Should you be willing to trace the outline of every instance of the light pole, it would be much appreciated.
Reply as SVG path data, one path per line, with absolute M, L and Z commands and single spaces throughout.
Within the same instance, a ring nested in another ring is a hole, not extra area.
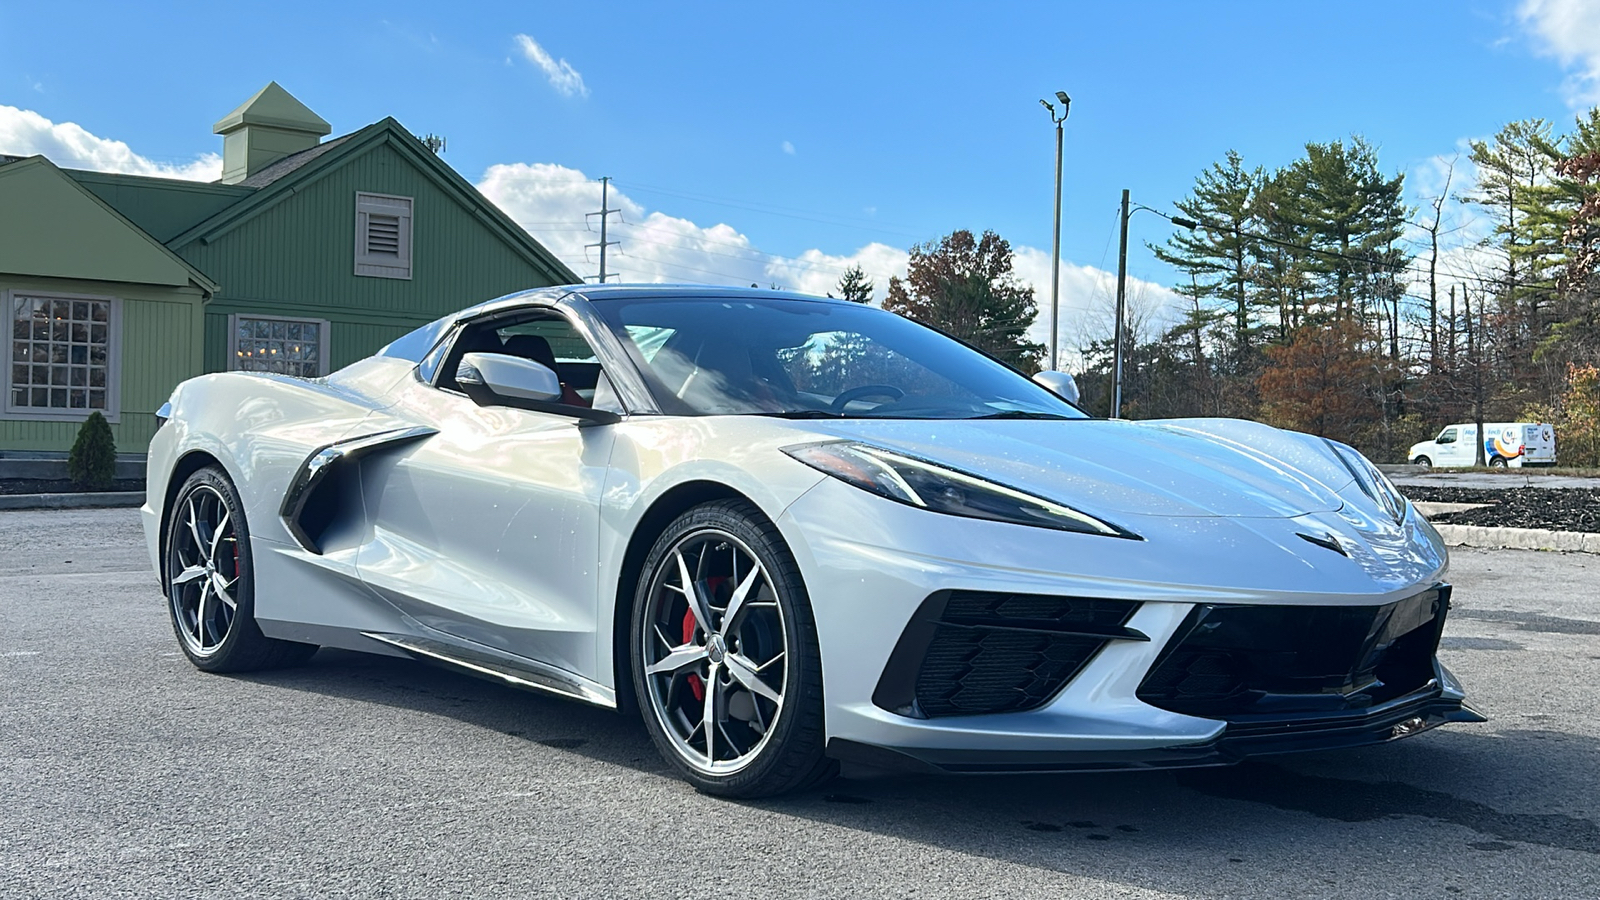
M 1041 103 L 1047 110 L 1055 126 L 1055 187 L 1052 253 L 1050 317 L 1049 368 L 1053 371 L 1059 368 L 1058 344 L 1060 232 L 1062 181 L 1063 123 L 1067 118 L 1071 100 L 1065 92 L 1057 91 L 1056 96 L 1061 105 L 1060 114 L 1057 118 L 1055 106 L 1046 100 L 1040 99 Z
M 1126 287 L 1128 223 L 1133 211 L 1148 211 L 1167 219 L 1175 225 L 1191 229 L 1199 227 L 1199 223 L 1183 218 L 1168 215 L 1158 210 L 1143 206 L 1130 206 L 1130 191 L 1123 188 L 1121 199 L 1119 257 L 1118 265 L 1114 331 L 1112 403 L 1110 418 L 1120 418 L 1122 397 L 1124 357 L 1125 285 Z

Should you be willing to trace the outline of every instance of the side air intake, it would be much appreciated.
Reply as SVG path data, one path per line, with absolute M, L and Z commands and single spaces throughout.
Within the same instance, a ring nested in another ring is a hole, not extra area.
M 312 452 L 295 472 L 280 508 L 280 515 L 288 531 L 303 548 L 312 553 L 321 555 L 323 537 L 340 512 L 350 506 L 354 485 L 351 478 L 359 471 L 355 461 L 380 449 L 392 448 L 437 434 L 437 429 L 419 426 L 367 434 L 326 445 Z
M 1109 642 L 1115 640 L 1148 641 L 1149 637 L 1125 624 L 1141 604 L 1124 600 L 946 590 L 925 600 L 903 633 L 873 695 L 874 704 L 897 714 L 923 718 L 1022 711 L 1039 707 L 1056 695 Z

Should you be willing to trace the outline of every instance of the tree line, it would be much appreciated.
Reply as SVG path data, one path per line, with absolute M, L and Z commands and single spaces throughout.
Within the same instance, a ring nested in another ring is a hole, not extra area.
M 1234 151 L 1199 175 L 1191 193 L 1173 204 L 1197 228 L 1179 230 L 1152 251 L 1182 274 L 1172 288 L 1188 305 L 1181 321 L 1149 339 L 1125 345 L 1124 414 L 1132 418 L 1233 415 L 1348 441 L 1380 461 L 1403 461 L 1407 448 L 1453 421 L 1539 420 L 1557 423 L 1564 462 L 1600 466 L 1600 173 L 1599 108 L 1578 117 L 1571 132 L 1559 134 L 1542 118 L 1510 122 L 1491 139 L 1469 144 L 1476 182 L 1452 195 L 1455 164 L 1446 171 L 1443 188 L 1419 207 L 1406 205 L 1404 175 L 1383 172 L 1374 146 L 1360 137 L 1305 145 L 1305 154 L 1275 172 L 1250 166 Z M 1110 338 L 1090 344 L 1082 384 L 1087 405 L 1108 409 L 1112 350 Z M 1445 217 L 1451 199 L 1480 211 L 1492 230 L 1463 241 Z
M 1600 107 L 1580 116 L 1565 134 L 1540 118 L 1510 122 L 1489 140 L 1470 142 L 1471 184 L 1450 164 L 1435 195 L 1412 207 L 1405 200 L 1405 175 L 1383 171 L 1376 147 L 1362 137 L 1306 144 L 1303 155 L 1277 170 L 1251 167 L 1234 151 L 1199 174 L 1190 193 L 1173 204 L 1181 227 L 1153 252 L 1181 274 L 1172 288 L 1187 304 L 1180 322 L 1124 341 L 1124 417 L 1224 416 L 1246 418 L 1347 441 L 1379 461 L 1403 461 L 1408 447 L 1456 421 L 1538 420 L 1556 423 L 1563 462 L 1600 467 Z M 1032 290 L 1014 277 L 1010 245 L 997 235 L 960 230 L 912 249 L 906 278 L 891 278 L 885 307 L 960 337 L 1029 373 L 1039 369 L 1045 348 L 1026 337 L 1037 313 Z M 1085 408 L 1104 415 L 1110 410 L 1113 346 L 1110 334 L 1086 342 L 1079 379 Z M 874 287 L 857 267 L 839 283 L 841 296 L 865 303 Z M 1488 232 L 1475 234 L 1446 219 L 1453 202 L 1480 212 Z

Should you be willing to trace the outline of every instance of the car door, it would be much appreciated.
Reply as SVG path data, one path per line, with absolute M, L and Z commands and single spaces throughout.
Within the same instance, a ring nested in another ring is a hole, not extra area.
M 1461 464 L 1458 460 L 1460 443 L 1458 430 L 1457 426 L 1449 426 L 1441 431 L 1435 440 L 1435 448 L 1432 461 L 1435 466 L 1452 466 Z
M 613 428 L 561 414 L 476 403 L 453 387 L 454 368 L 465 352 L 525 353 L 529 334 L 542 329 L 548 336 L 534 343 L 565 345 L 555 367 L 580 384 L 591 366 L 605 405 L 604 379 L 581 337 L 553 311 L 536 315 L 465 326 L 439 360 L 426 360 L 418 378 L 397 389 L 394 400 L 407 417 L 433 424 L 439 431 L 412 450 L 362 473 L 371 536 L 358 557 L 358 572 L 369 586 L 422 624 L 456 638 L 488 646 L 590 678 L 594 669 L 600 496 L 613 442 Z M 593 402 L 594 388 L 568 388 L 574 405 Z

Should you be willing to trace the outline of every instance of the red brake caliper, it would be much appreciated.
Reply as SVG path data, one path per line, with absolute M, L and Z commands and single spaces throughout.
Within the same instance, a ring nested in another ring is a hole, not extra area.
M 682 628 L 683 634 L 682 639 L 685 644 L 693 640 L 697 627 L 692 610 L 686 610 Z M 690 673 L 685 680 L 691 691 L 698 701 L 704 701 L 705 695 L 703 680 L 698 674 Z
M 685 644 L 693 640 L 697 627 L 692 609 L 686 611 L 683 621 L 682 634 L 682 639 Z M 704 680 L 697 674 L 690 673 L 685 680 L 696 699 L 703 702 L 705 698 Z M 714 595 L 726 578 L 717 576 L 707 579 L 707 590 Z

